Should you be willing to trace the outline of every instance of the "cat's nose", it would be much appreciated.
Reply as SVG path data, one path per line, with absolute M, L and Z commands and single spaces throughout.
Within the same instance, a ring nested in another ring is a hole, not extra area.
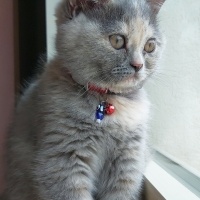
M 129 64 L 135 69 L 135 72 L 137 72 L 141 70 L 143 66 L 143 64 L 141 63 L 136 62 L 133 62 Z

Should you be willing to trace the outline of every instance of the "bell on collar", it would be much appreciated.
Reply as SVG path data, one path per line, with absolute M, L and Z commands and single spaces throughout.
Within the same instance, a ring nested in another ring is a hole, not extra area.
M 115 107 L 111 104 L 104 101 L 105 102 L 100 102 L 102 103 L 97 106 L 96 115 L 96 121 L 97 123 L 101 123 L 101 122 L 104 118 L 105 114 L 108 115 L 110 115 L 114 113 L 115 109 Z

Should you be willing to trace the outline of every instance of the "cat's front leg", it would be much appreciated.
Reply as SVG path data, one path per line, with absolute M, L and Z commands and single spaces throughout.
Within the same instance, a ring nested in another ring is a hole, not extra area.
M 118 150 L 118 154 L 113 160 L 111 159 L 107 163 L 104 169 L 105 169 L 101 177 L 101 185 L 100 187 L 101 189 L 96 197 L 96 200 L 139 200 L 139 198 L 141 187 L 143 177 L 144 163 L 144 158 L 143 153 L 138 153 L 134 148 L 128 149 Z
M 43 147 L 38 152 L 36 160 L 35 172 L 36 180 L 36 185 L 40 198 L 46 200 L 93 200 L 92 193 L 94 190 L 93 182 L 95 177 L 93 168 L 97 159 L 95 155 L 95 149 L 87 139 L 83 141 L 77 139 L 73 140 L 67 143 L 64 139 L 62 140 L 58 140 L 54 142 L 50 142 L 46 141 L 41 145 Z

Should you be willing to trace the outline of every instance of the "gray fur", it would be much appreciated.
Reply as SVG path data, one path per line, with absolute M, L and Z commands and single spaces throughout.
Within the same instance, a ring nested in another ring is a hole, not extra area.
M 146 163 L 147 141 L 146 133 L 149 108 L 149 103 L 143 89 L 139 89 L 150 75 L 156 70 L 162 47 L 162 37 L 158 30 L 156 22 L 156 15 L 151 8 L 152 4 L 148 4 L 143 0 L 137 0 L 125 1 L 121 0 L 109 1 L 102 0 L 96 1 L 88 0 L 70 1 L 64 0 L 58 7 L 56 12 L 57 18 L 57 33 L 56 44 L 57 54 L 54 59 L 47 63 L 44 71 L 25 93 L 17 107 L 15 118 L 8 142 L 8 181 L 6 193 L 8 200 L 138 200 L 141 188 L 142 178 Z M 106 100 L 115 106 L 116 110 L 113 115 L 105 117 L 101 124 L 95 123 L 95 110 L 100 100 Z M 121 34 L 127 38 L 127 49 L 116 50 L 109 44 L 109 37 L 113 34 Z M 96 92 L 86 91 L 85 87 L 88 81 L 101 87 L 107 87 L 118 95 L 100 95 Z M 147 39 L 154 37 L 157 42 L 156 50 L 150 54 L 144 53 L 143 49 Z M 136 58 L 145 65 L 137 74 L 129 63 Z

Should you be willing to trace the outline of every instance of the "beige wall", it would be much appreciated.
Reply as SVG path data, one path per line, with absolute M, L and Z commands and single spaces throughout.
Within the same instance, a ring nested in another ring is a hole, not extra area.
M 10 120 L 14 102 L 14 32 L 13 25 L 14 27 L 13 16 L 13 1 L 11 0 L 0 0 L 0 193 L 1 193 L 4 187 L 4 183 L 3 179 L 5 172 L 4 162 L 3 159 L 5 139 L 6 130 Z

